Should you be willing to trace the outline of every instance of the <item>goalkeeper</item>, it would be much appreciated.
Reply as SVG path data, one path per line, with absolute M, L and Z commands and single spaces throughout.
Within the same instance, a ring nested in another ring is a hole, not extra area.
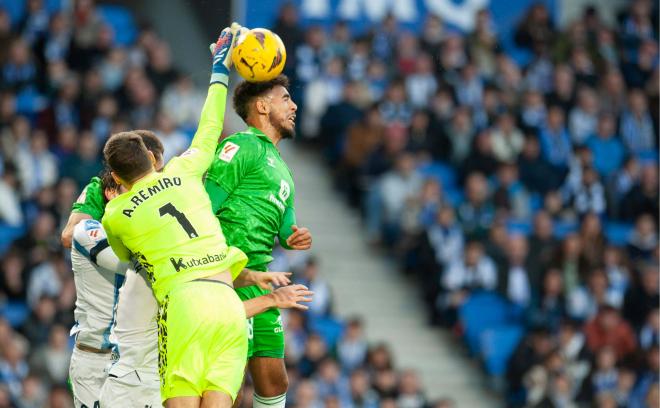
M 289 95 L 287 78 L 282 75 L 268 82 L 243 82 L 235 90 L 233 100 L 235 110 L 248 125 L 247 130 L 231 135 L 218 145 L 212 166 L 208 169 L 205 187 L 211 199 L 213 210 L 221 224 L 228 244 L 239 248 L 249 257 L 248 269 L 267 272 L 267 266 L 271 262 L 274 239 L 278 237 L 281 245 L 286 249 L 305 250 L 311 247 L 312 236 L 307 228 L 299 228 L 296 224 L 294 201 L 295 191 L 292 175 L 277 147 L 280 141 L 293 137 L 295 133 L 296 105 Z M 251 325 L 248 354 L 248 367 L 255 386 L 254 407 L 285 407 L 288 380 L 284 360 L 284 331 L 279 309 L 272 308 L 247 321 Z M 269 292 L 255 286 L 235 289 L 242 300 L 252 299 Z
M 120 259 L 127 260 L 132 256 L 138 259 L 146 271 L 159 304 L 159 371 L 161 378 L 161 397 L 168 407 L 199 406 L 230 407 L 240 387 L 247 349 L 245 311 L 232 286 L 232 280 L 236 278 L 236 284 L 251 284 L 257 280 L 248 278 L 249 273 L 242 270 L 247 261 L 245 254 L 237 248 L 227 246 L 219 224 L 211 212 L 211 205 L 201 182 L 202 175 L 211 162 L 218 135 L 222 129 L 230 56 L 240 25 L 234 23 L 230 29 L 224 29 L 215 47 L 213 70 L 208 96 L 203 109 L 198 130 L 189 149 L 185 153 L 169 162 L 161 174 L 154 170 L 155 159 L 138 136 L 129 132 L 113 135 L 104 148 L 104 156 L 116 181 L 129 190 L 108 204 L 103 222 L 111 246 Z

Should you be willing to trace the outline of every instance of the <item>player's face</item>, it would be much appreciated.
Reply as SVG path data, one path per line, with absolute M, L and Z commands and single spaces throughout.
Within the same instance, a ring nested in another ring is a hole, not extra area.
M 293 138 L 295 134 L 295 123 L 297 106 L 293 101 L 287 89 L 282 86 L 277 86 L 271 90 L 268 96 L 270 104 L 270 113 L 269 118 L 274 128 L 278 130 L 283 139 Z

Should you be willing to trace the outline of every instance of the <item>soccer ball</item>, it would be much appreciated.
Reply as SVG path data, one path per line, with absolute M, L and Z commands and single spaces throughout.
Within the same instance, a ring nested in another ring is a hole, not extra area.
M 278 35 L 267 29 L 261 28 L 255 28 L 240 36 L 232 53 L 232 61 L 238 72 L 246 81 L 257 82 L 268 81 L 278 76 L 282 71 L 284 67 L 286 59 L 286 50 L 282 41 Z

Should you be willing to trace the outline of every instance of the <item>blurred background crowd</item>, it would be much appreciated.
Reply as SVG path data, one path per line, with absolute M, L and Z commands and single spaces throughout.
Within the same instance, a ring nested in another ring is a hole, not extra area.
M 324 156 L 338 195 L 363 216 L 367 240 L 420 285 L 419 296 L 427 306 L 429 325 L 440 325 L 455 334 L 458 348 L 465 348 L 481 365 L 507 406 L 556 407 L 656 407 L 660 404 L 659 369 L 658 119 L 659 99 L 658 42 L 658 2 L 631 0 L 619 12 L 616 25 L 606 24 L 595 8 L 586 8 L 580 17 L 560 30 L 543 3 L 530 7 L 506 40 L 486 9 L 478 12 L 474 29 L 466 33 L 452 29 L 440 18 L 429 14 L 419 35 L 403 30 L 392 15 L 364 33 L 354 34 L 348 24 L 300 27 L 296 6 L 284 5 L 272 29 L 282 37 L 288 51 L 286 72 L 292 80 L 292 96 L 298 104 L 298 141 Z M 0 2 L 0 390 L 0 407 L 67 407 L 70 403 L 65 384 L 68 372 L 75 291 L 68 253 L 60 246 L 59 233 L 81 188 L 102 169 L 101 149 L 109 134 L 134 128 L 153 128 L 164 144 L 166 160 L 185 149 L 195 129 L 206 92 L 176 67 L 168 43 L 148 24 L 123 7 L 92 1 L 25 0 Z M 291 386 L 288 401 L 294 407 L 451 407 L 451 400 L 427 401 L 415 371 L 399 370 L 386 344 L 368 344 L 362 318 L 340 319 L 333 315 L 331 289 L 318 273 L 320 259 L 278 251 L 272 270 L 291 270 L 316 293 L 311 313 L 286 313 L 287 361 Z

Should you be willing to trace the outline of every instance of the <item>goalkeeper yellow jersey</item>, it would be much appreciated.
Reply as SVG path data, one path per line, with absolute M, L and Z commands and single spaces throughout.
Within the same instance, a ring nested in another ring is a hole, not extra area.
M 161 302 L 169 291 L 178 284 L 205 277 L 229 270 L 233 279 L 240 273 L 247 261 L 245 254 L 237 248 L 227 246 L 218 220 L 212 212 L 211 203 L 202 181 L 203 174 L 211 163 L 222 127 L 227 91 L 225 85 L 213 84 L 210 88 L 202 113 L 198 129 L 188 150 L 179 156 L 170 160 L 161 173 L 154 172 L 136 182 L 129 191 L 110 201 L 106 208 L 103 223 L 110 245 L 119 258 L 126 261 L 133 257 L 140 262 L 147 272 L 156 298 Z

